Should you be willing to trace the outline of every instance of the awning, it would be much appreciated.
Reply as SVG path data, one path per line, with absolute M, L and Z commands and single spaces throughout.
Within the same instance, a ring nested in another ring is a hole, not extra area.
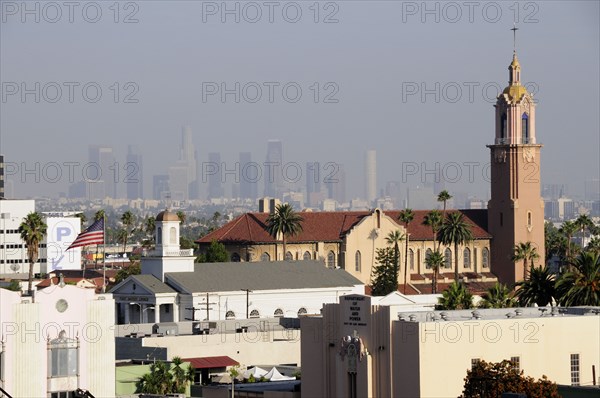
M 221 368 L 229 366 L 239 365 L 239 363 L 231 358 L 227 356 L 216 356 L 214 357 L 208 357 L 186 358 L 182 358 L 182 362 L 188 362 L 196 369 Z

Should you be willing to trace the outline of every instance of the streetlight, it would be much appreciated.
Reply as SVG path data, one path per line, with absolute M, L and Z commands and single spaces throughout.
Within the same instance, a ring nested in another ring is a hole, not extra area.
M 146 307 L 147 308 L 142 308 L 142 304 L 134 302 L 130 302 L 129 305 L 138 305 L 140 309 L 140 322 L 138 323 L 142 324 L 143 322 L 143 313 L 148 310 L 150 309 L 154 310 L 155 308 L 154 306 Z

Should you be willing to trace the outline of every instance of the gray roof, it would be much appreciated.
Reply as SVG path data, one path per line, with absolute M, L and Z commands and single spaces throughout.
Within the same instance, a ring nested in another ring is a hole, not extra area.
M 137 275 L 132 275 L 131 278 L 132 279 L 154 294 L 165 293 L 176 293 L 176 290 L 175 290 L 166 284 L 162 282 L 157 278 L 153 275 L 149 274 L 141 274 Z
M 186 292 L 204 292 L 237 291 L 241 289 L 266 290 L 347 287 L 364 284 L 343 269 L 329 269 L 321 262 L 312 260 L 308 261 L 249 262 L 207 263 L 195 263 L 195 272 L 188 272 L 166 273 L 167 282 L 179 284 Z

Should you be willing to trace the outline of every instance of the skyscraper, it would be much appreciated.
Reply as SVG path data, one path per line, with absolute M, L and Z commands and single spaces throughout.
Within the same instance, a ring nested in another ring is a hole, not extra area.
M 169 167 L 169 186 L 170 198 L 174 200 L 184 201 L 189 199 L 189 179 L 188 174 L 189 170 L 186 163 L 182 162 L 177 162 L 177 164 Z
M 104 199 L 104 197 L 117 198 L 117 183 L 123 170 L 119 168 L 114 156 L 112 147 L 106 147 L 98 145 L 89 145 L 89 164 L 86 166 L 84 176 L 87 184 L 94 184 L 95 188 L 89 191 L 91 195 L 88 199 Z
M 317 162 L 306 162 L 306 198 L 308 206 L 316 206 L 322 199 L 321 185 L 320 164 Z
M 342 164 L 337 163 L 335 171 L 324 177 L 324 182 L 327 189 L 327 196 L 329 199 L 333 199 L 339 204 L 346 202 L 346 175 L 344 167 Z
M 265 183 L 264 196 L 280 198 L 283 190 L 283 178 L 282 174 L 283 160 L 283 154 L 282 141 L 278 140 L 268 140 L 266 161 L 264 167 L 264 179 Z
M 128 145 L 128 150 L 126 158 L 126 163 L 124 169 L 125 174 L 123 180 L 126 187 L 127 199 L 132 200 L 142 198 L 144 198 L 143 181 L 143 167 L 142 156 L 137 147 L 133 145 Z
M 261 177 L 261 170 L 259 165 L 251 162 L 251 152 L 241 152 L 239 155 L 239 194 L 242 199 L 256 199 L 258 195 L 258 182 Z
M 221 173 L 221 158 L 220 153 L 213 152 L 208 154 L 208 161 L 210 165 L 214 165 L 214 168 L 211 168 L 211 173 L 207 175 L 208 183 L 208 199 L 219 198 L 224 197 L 224 192 L 222 184 Z
M 169 175 L 153 175 L 153 200 L 161 200 L 166 198 L 169 194 Z
M 372 203 L 376 199 L 377 195 L 377 184 L 376 157 L 376 150 L 367 150 L 365 156 L 365 197 L 368 202 Z

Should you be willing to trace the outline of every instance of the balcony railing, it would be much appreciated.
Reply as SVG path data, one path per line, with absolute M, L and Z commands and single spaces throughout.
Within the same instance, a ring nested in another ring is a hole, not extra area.
M 514 141 L 515 141 L 514 144 L 535 144 L 535 140 L 531 137 L 527 137 L 525 138 L 521 137 L 517 137 Z M 495 144 L 498 145 L 508 145 L 513 144 L 512 139 L 507 137 L 505 138 L 496 138 L 495 140 Z
M 193 256 L 193 249 L 182 249 L 180 250 L 145 250 L 141 253 L 143 257 L 188 257 Z

